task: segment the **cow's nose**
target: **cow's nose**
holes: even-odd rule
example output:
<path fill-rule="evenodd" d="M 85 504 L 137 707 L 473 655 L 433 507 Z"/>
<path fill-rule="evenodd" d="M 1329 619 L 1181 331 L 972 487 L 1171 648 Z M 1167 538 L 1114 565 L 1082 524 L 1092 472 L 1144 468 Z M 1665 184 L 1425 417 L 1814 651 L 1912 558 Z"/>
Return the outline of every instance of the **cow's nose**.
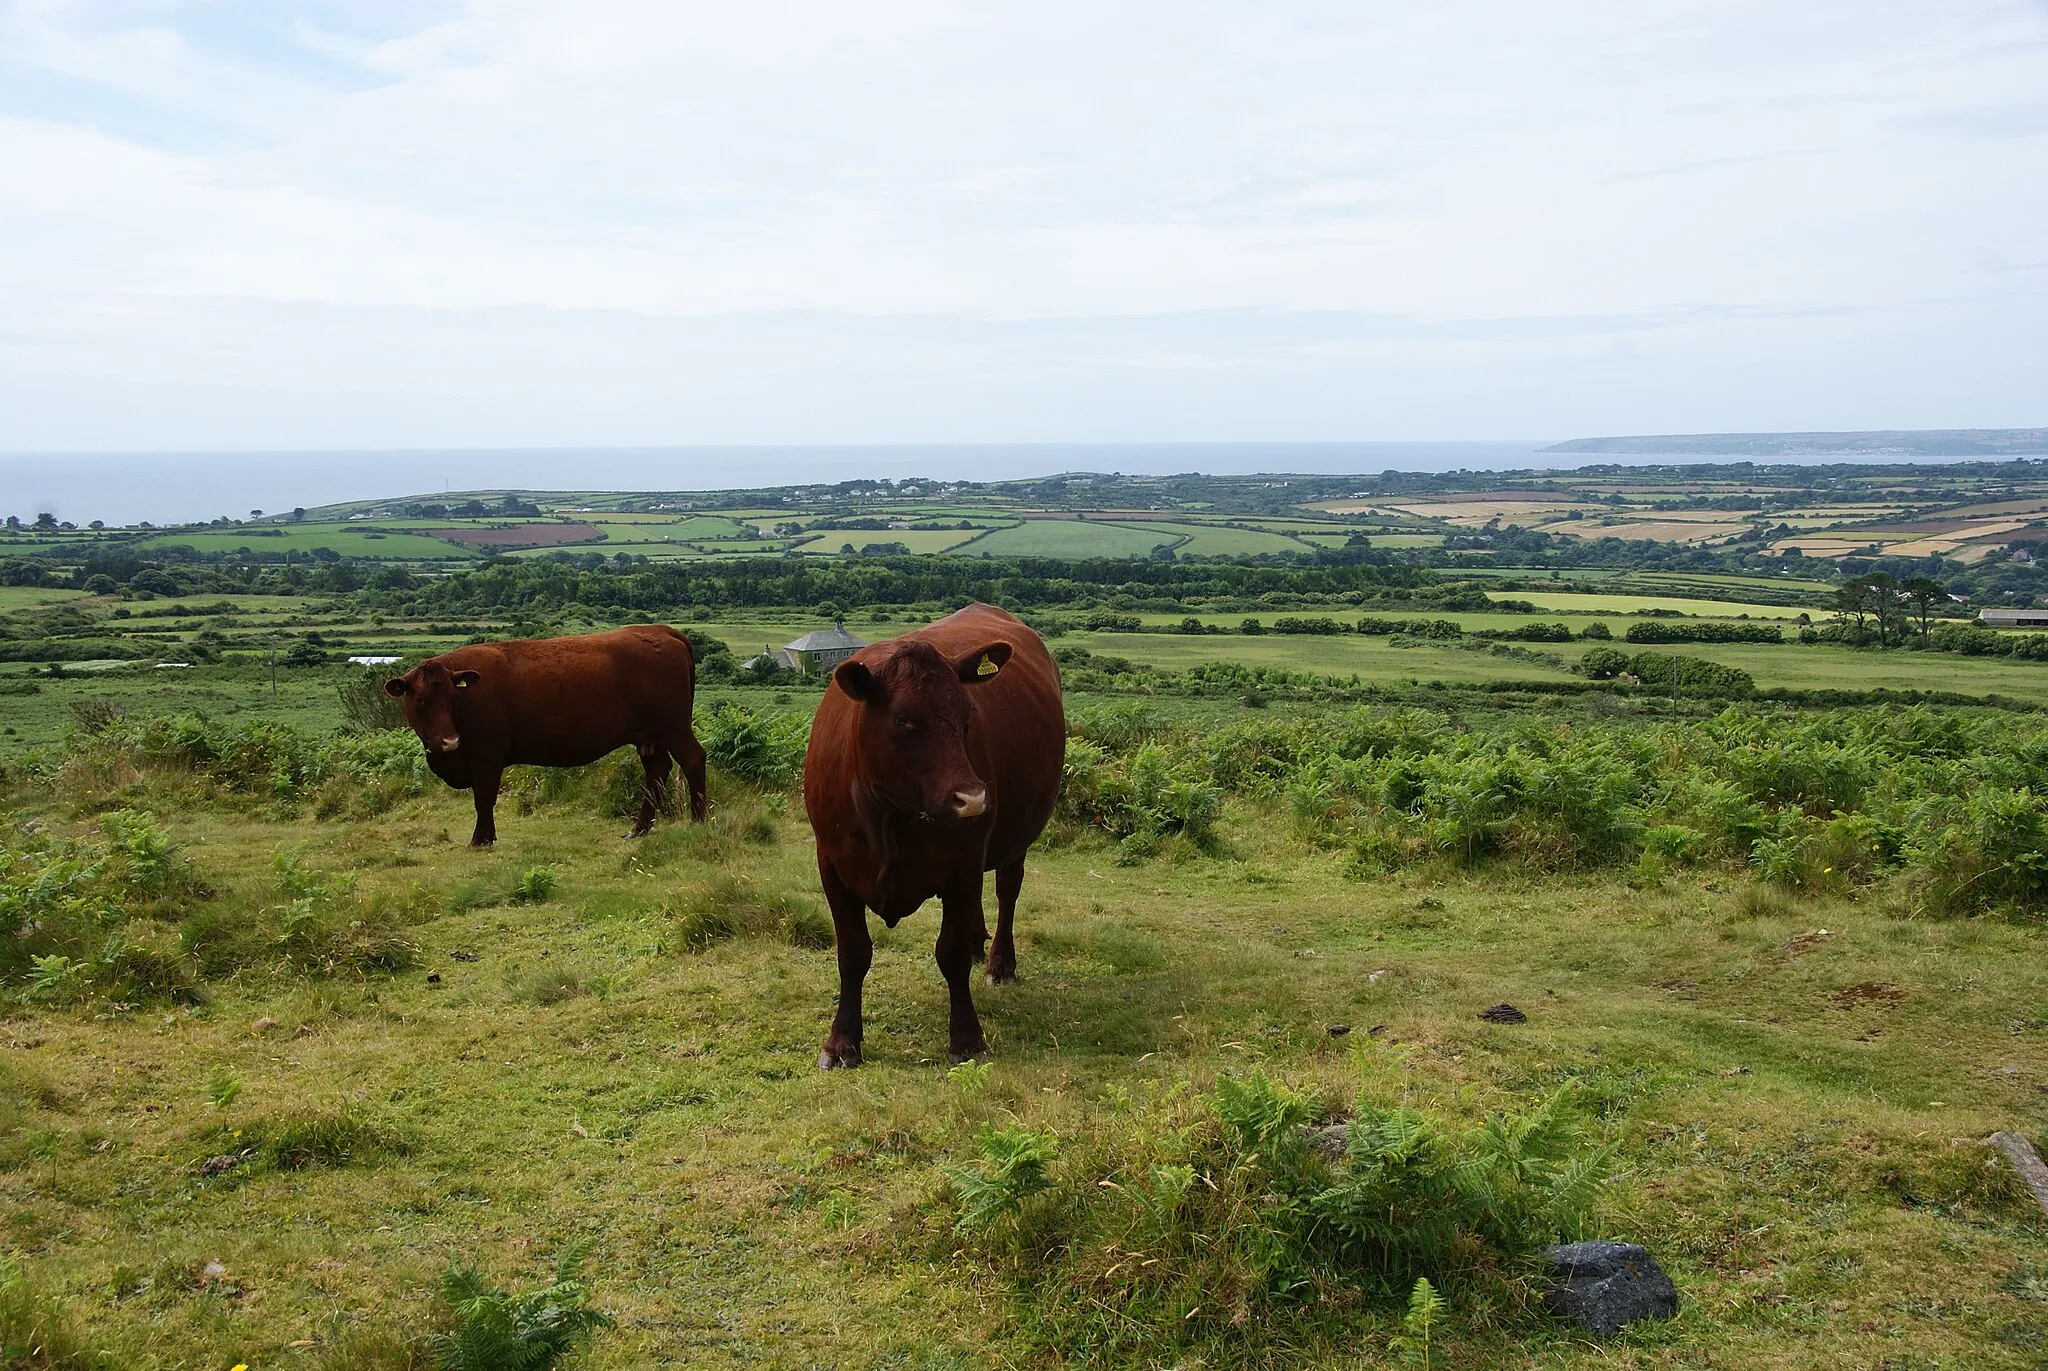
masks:
<path fill-rule="evenodd" d="M 953 808 L 955 816 L 964 819 L 978 817 L 987 810 L 987 793 L 984 787 L 970 791 L 956 791 L 953 797 Z"/>
<path fill-rule="evenodd" d="M 458 750 L 460 743 L 459 735 L 451 734 L 440 738 L 439 750 L 446 752 Z"/>

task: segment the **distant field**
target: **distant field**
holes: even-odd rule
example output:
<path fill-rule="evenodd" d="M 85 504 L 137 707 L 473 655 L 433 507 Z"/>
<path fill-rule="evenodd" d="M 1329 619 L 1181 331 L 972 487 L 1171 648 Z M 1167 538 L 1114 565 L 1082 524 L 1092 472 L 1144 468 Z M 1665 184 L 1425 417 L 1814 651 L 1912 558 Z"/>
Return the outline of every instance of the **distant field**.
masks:
<path fill-rule="evenodd" d="M 1486 649 L 1437 645 L 1397 647 L 1384 638 L 1355 636 L 1319 637 L 1305 635 L 1197 636 L 1092 632 L 1068 634 L 1057 643 L 1083 645 L 1096 652 L 1177 670 L 1214 660 L 1346 676 L 1355 673 L 1368 681 L 1442 680 L 1453 683 L 1502 679 L 1564 679 L 1569 673 L 1537 661 L 1490 654 Z M 2048 664 L 1903 652 L 1882 653 L 1796 644 L 1782 645 L 1657 645 L 1631 649 L 1701 657 L 1749 671 L 1760 687 L 1953 691 L 1976 695 L 1997 694 L 2048 704 Z M 1574 664 L 1595 643 L 1520 644 Z"/>
<path fill-rule="evenodd" d="M 1500 598 L 1526 600 L 1546 612 L 1629 615 L 1644 609 L 1671 610 L 1685 615 L 1730 618 L 1744 614 L 1752 618 L 1792 620 L 1804 611 L 1799 608 L 1730 601 L 1536 590 L 1499 591 Z"/>
<path fill-rule="evenodd" d="M 0 586 L 0 612 L 12 611 L 85 598 L 85 591 L 23 586 Z"/>
<path fill-rule="evenodd" d="M 631 543 L 638 544 L 738 538 L 755 525 L 721 515 L 699 515 L 685 518 L 666 516 L 637 516 L 629 520 L 605 519 L 591 521 L 604 533 L 607 543 Z"/>
<path fill-rule="evenodd" d="M 1175 547 L 1176 552 L 1200 556 L 1234 556 L 1267 553 L 1300 553 L 1305 545 L 1295 538 L 1263 530 L 1231 528 L 1218 525 L 1175 523 L 1124 524 L 1137 531 L 1188 535 L 1188 541 Z"/>
<path fill-rule="evenodd" d="M 1138 557 L 1148 555 L 1155 547 L 1176 541 L 1176 534 L 1092 520 L 1032 519 L 1010 528 L 997 529 L 975 543 L 973 551 L 999 557 L 1032 556 L 1071 558 L 1104 557 Z"/>
<path fill-rule="evenodd" d="M 367 559 L 440 560 L 468 558 L 471 554 L 453 543 L 411 532 L 382 533 L 360 524 L 304 524 L 287 526 L 275 532 L 248 528 L 213 532 L 163 534 L 134 545 L 134 550 L 146 556 L 148 549 L 182 546 L 204 553 L 233 553 L 241 549 L 279 555 L 288 551 L 309 556 L 314 548 L 327 548 L 343 556 Z"/>
<path fill-rule="evenodd" d="M 844 544 L 851 543 L 857 550 L 871 543 L 903 543 L 912 554 L 934 554 L 958 547 L 978 538 L 983 530 L 819 530 L 816 541 L 804 545 L 802 550 L 809 554 L 837 555 Z M 975 540 L 974 549 L 979 552 L 984 543 Z"/>

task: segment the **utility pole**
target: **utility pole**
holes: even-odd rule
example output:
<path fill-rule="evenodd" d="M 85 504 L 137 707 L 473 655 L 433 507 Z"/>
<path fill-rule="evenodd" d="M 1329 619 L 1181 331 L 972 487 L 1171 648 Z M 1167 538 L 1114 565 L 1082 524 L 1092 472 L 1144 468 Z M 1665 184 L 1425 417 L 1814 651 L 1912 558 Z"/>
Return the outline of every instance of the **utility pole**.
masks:
<path fill-rule="evenodd" d="M 274 703 L 277 697 L 277 650 L 274 641 L 270 648 L 269 657 L 270 685 Z"/>

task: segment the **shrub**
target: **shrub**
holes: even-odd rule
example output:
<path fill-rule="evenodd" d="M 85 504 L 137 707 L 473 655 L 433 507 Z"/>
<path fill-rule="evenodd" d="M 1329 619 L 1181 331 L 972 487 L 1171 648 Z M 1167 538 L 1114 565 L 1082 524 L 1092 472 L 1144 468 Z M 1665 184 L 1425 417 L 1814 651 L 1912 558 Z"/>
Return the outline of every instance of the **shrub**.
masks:
<path fill-rule="evenodd" d="M 552 897 L 559 883 L 558 873 L 552 865 L 538 865 L 525 869 L 514 883 L 511 892 L 511 899 L 520 903 L 544 903 Z"/>
<path fill-rule="evenodd" d="M 148 813 L 117 811 L 102 821 L 103 842 L 64 842 L 10 825 L 0 831 L 0 983 L 33 1000 L 56 1003 L 96 995 L 121 1002 L 197 999 L 198 993 L 191 966 L 153 919 L 175 917 L 202 891 L 194 874 Z"/>
<path fill-rule="evenodd" d="M 1464 1299 L 1527 1298 L 1541 1246 L 1582 1231 L 1611 1169 L 1613 1150 L 1594 1141 L 1569 1089 L 1470 1126 L 1368 1091 L 1342 1133 L 1308 1128 L 1324 1113 L 1319 1101 L 1255 1073 L 1219 1081 L 1208 1099 L 1162 1101 L 1115 1142 L 1062 1156 L 1047 1137 L 1019 1127 L 984 1130 L 973 1163 L 945 1169 L 956 1201 L 954 1228 L 1012 1280 L 1018 1300 L 1017 1332 L 1053 1358 L 1102 1365 L 1137 1359 L 1156 1365 L 1192 1344 L 1239 1338 L 1247 1325 L 1262 1325 L 1284 1340 L 1289 1326 L 1339 1319 L 1362 1299 L 1392 1309 L 1411 1305 L 1419 1280 Z"/>
<path fill-rule="evenodd" d="M 351 727 L 366 732 L 407 728 L 403 704 L 385 691 L 385 682 L 395 675 L 403 674 L 404 662 L 387 667 L 368 667 L 355 670 L 336 684 L 336 695 L 343 715 Z"/>
<path fill-rule="evenodd" d="M 1648 621 L 1630 624 L 1624 637 L 1631 643 L 1778 643 L 1783 641 L 1782 630 L 1776 625 L 1737 624 L 1718 622 L 1697 622 Z"/>
<path fill-rule="evenodd" d="M 984 1128 L 978 1140 L 979 1159 L 971 1165 L 943 1168 L 961 1208 L 953 1232 L 964 1237 L 983 1233 L 1020 1212 L 1024 1200 L 1050 1187 L 1046 1168 L 1057 1158 L 1057 1147 L 1052 1138 L 1021 1128 Z"/>
<path fill-rule="evenodd" d="M 791 784 L 801 773 L 808 737 L 809 719 L 799 713 L 761 714 L 732 701 L 720 701 L 700 721 L 696 732 L 711 762 L 730 775 L 768 787 L 780 788 Z"/>
<path fill-rule="evenodd" d="M 590 1247 L 587 1242 L 572 1245 L 560 1257 L 551 1284 L 515 1295 L 487 1284 L 474 1265 L 452 1263 L 442 1276 L 441 1295 L 454 1327 L 428 1337 L 428 1347 L 441 1371 L 546 1371 L 598 1332 L 613 1326 L 613 1319 L 588 1303 L 588 1289 L 577 1276 Z"/>

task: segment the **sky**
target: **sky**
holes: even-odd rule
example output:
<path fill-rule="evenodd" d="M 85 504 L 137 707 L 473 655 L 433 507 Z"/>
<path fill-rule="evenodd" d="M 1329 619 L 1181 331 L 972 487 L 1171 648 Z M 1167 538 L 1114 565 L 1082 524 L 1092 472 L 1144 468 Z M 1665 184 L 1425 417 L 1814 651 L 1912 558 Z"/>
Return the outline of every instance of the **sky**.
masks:
<path fill-rule="evenodd" d="M 1535 441 L 1596 434 L 2033 425 L 2048 412 L 2048 0 L 1469 0 L 1246 3 L 680 0 L 0 0 L 0 453 L 181 452 L 703 445 Z M 726 458 L 702 482 L 741 484 L 747 463 Z"/>

